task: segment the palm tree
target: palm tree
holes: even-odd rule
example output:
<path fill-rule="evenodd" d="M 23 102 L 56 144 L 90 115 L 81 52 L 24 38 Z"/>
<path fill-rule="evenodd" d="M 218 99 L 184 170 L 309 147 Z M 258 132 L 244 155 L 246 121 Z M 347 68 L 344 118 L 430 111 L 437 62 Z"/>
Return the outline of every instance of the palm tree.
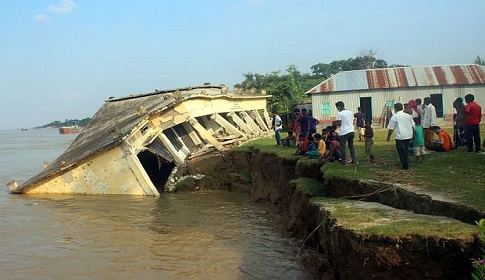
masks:
<path fill-rule="evenodd" d="M 477 56 L 474 62 L 476 64 L 483 66 L 485 66 L 485 60 L 483 60 L 479 57 L 481 56 Z"/>

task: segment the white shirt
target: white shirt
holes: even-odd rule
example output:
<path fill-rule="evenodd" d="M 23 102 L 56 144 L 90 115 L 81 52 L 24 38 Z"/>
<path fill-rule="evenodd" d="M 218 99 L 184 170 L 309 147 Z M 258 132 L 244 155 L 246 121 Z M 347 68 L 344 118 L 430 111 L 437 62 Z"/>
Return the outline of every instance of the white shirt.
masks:
<path fill-rule="evenodd" d="M 412 116 L 402 111 L 399 111 L 391 117 L 391 118 L 388 125 L 388 129 L 392 129 L 395 133 L 395 139 L 397 140 L 401 140 L 412 139 L 413 135 L 413 126 L 415 125 Z"/>
<path fill-rule="evenodd" d="M 417 105 L 417 108 L 421 117 L 423 117 L 424 113 L 423 105 Z"/>
<path fill-rule="evenodd" d="M 274 128 L 275 132 L 277 130 L 282 130 L 282 120 L 280 116 L 278 115 L 276 115 L 275 118 L 275 123 Z"/>
<path fill-rule="evenodd" d="M 341 120 L 340 135 L 345 135 L 351 132 L 354 132 L 354 127 L 353 123 L 354 115 L 352 111 L 345 109 L 343 110 L 338 112 L 336 118 L 337 121 Z"/>
<path fill-rule="evenodd" d="M 422 124 L 423 128 L 431 128 L 429 127 L 434 126 L 438 125 L 436 123 L 437 116 L 436 118 L 436 111 L 434 106 L 430 103 L 431 104 L 428 104 L 424 110 L 424 114 Z"/>

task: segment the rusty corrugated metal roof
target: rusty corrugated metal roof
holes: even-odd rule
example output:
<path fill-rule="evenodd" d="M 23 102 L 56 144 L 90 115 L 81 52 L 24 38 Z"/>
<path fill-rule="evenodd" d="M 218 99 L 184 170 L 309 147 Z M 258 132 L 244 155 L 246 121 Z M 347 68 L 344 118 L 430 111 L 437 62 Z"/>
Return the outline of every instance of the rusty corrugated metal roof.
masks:
<path fill-rule="evenodd" d="M 344 71 L 337 74 L 324 81 L 306 92 L 307 94 L 346 91 L 374 89 L 399 88 L 426 86 L 468 85 L 477 84 L 485 84 L 485 67 L 474 64 L 469 64 L 465 65 L 433 66 L 406 67 L 394 68 L 372 69 L 348 71 Z"/>

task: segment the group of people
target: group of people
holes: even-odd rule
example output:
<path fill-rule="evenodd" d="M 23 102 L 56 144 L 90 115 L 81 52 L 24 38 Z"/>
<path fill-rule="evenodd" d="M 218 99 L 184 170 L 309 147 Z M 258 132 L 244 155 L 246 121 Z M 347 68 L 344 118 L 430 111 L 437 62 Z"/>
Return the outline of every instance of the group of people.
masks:
<path fill-rule="evenodd" d="M 289 123 L 289 128 L 291 132 L 285 139 L 281 139 L 282 123 L 282 119 L 274 109 L 272 113 L 273 118 L 272 123 L 272 127 L 275 132 L 275 136 L 277 144 L 277 146 L 295 146 L 300 135 L 304 135 L 306 137 L 314 135 L 316 132 L 316 128 L 319 121 L 312 116 L 311 110 L 308 112 L 306 108 L 299 109 L 295 108 L 293 112 L 294 114 L 295 120 Z"/>
<path fill-rule="evenodd" d="M 354 146 L 355 130 L 354 122 L 359 129 L 359 140 L 366 142 L 366 152 L 374 162 L 374 157 L 371 151 L 373 132 L 370 121 L 364 122 L 364 114 L 359 108 L 356 114 L 345 108 L 344 102 L 340 101 L 335 104 L 338 111 L 336 119 L 332 125 L 322 130 L 322 134 L 316 133 L 317 120 L 303 108 L 302 110 L 296 109 L 294 111 L 295 120 L 293 124 L 293 128 L 285 139 L 281 139 L 281 128 L 277 125 L 281 124 L 281 118 L 273 111 L 274 126 L 277 144 L 280 145 L 290 146 L 294 143 L 297 147 L 295 154 L 303 155 L 320 160 L 337 161 L 343 164 L 349 163 L 353 164 L 357 163 L 357 160 Z M 347 160 L 347 145 L 350 153 L 350 160 Z M 340 133 L 337 133 L 337 127 L 340 127 Z"/>
<path fill-rule="evenodd" d="M 423 106 L 420 99 L 412 100 L 404 105 L 400 103 L 394 104 L 395 113 L 391 118 L 388 124 L 388 128 L 387 141 L 389 141 L 392 134 L 395 133 L 396 148 L 398 153 L 402 169 L 409 169 L 409 146 L 413 147 L 413 152 L 416 158 L 416 162 L 423 160 L 427 150 L 439 152 L 448 152 L 461 145 L 466 145 L 468 152 L 480 152 L 480 134 L 479 125 L 481 121 L 481 107 L 474 100 L 474 95 L 468 93 L 465 97 L 466 106 L 462 98 L 458 98 L 453 102 L 453 106 L 456 111 L 454 115 L 454 144 L 451 136 L 447 132 L 437 125 L 436 110 L 429 97 L 424 98 Z M 434 134 L 438 136 L 436 140 Z"/>
<path fill-rule="evenodd" d="M 428 151 L 443 152 L 448 152 L 461 146 L 466 146 L 468 152 L 480 152 L 481 139 L 479 125 L 481 121 L 481 106 L 474 101 L 474 94 L 466 94 L 465 99 L 465 105 L 460 97 L 453 102 L 454 113 L 454 132 L 452 137 L 437 124 L 436 108 L 432 103 L 430 97 L 425 97 L 422 104 L 421 99 L 411 100 L 407 104 L 397 103 L 393 104 L 395 113 L 390 119 L 388 125 L 387 142 L 393 133 L 402 169 L 409 169 L 409 154 L 414 154 L 416 162 L 423 161 L 425 155 Z M 295 154 L 303 155 L 320 160 L 337 161 L 342 164 L 357 163 L 354 142 L 356 126 L 360 141 L 365 143 L 365 152 L 371 162 L 376 161 L 372 151 L 374 132 L 372 126 L 372 120 L 366 120 L 365 116 L 360 107 L 355 113 L 345 108 L 344 102 L 340 101 L 335 104 L 338 111 L 335 120 L 332 125 L 323 129 L 321 134 L 315 132 L 318 121 L 305 109 L 294 109 L 295 120 L 286 138 L 281 140 L 282 121 L 276 112 L 273 112 L 273 124 L 277 145 L 282 145 L 290 147 L 297 147 Z M 351 157 L 347 160 L 347 147 Z M 340 126 L 339 133 L 336 128 Z"/>

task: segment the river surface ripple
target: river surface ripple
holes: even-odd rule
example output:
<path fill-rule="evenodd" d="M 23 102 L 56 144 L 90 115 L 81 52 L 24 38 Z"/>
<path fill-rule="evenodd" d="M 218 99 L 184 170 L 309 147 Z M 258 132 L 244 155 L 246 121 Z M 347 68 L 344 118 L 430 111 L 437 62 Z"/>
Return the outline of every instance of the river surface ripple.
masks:
<path fill-rule="evenodd" d="M 41 171 L 43 161 L 52 161 L 67 148 L 76 135 L 61 135 L 55 130 L 30 130 L 26 131 L 0 131 L 0 226 L 0 279 L 309 279 L 307 273 L 296 257 L 297 242 L 288 238 L 284 228 L 284 222 L 271 205 L 250 203 L 247 196 L 223 192 L 202 192 L 165 194 L 157 198 L 129 196 L 10 195 L 6 183 L 15 178 L 20 184 Z"/>

